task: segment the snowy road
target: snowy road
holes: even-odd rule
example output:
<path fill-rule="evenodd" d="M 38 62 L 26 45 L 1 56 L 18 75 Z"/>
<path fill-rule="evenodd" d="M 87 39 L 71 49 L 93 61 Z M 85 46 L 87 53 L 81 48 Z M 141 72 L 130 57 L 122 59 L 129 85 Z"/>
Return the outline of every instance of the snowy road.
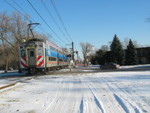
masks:
<path fill-rule="evenodd" d="M 18 82 L 13 86 L 0 90 L 0 113 L 150 113 L 150 71 L 139 71 L 141 72 L 135 71 L 137 72 L 116 72 L 94 73 L 84 73 L 61 75 L 48 75 L 35 77 L 31 79 L 27 79 Z M 8 80 L 0 79 L 0 84 L 4 84 Z"/>

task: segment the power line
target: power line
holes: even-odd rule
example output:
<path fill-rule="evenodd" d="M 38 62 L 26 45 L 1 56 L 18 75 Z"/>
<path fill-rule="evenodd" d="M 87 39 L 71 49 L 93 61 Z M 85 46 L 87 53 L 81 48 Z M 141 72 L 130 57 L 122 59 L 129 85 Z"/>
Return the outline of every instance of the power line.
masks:
<path fill-rule="evenodd" d="M 12 0 L 14 4 L 18 7 L 26 14 L 28 13 L 21 7 L 20 6 L 18 3 L 13 0 Z M 44 32 L 47 32 L 41 27 L 37 26 L 38 28 Z M 54 40 L 57 42 L 63 44 L 62 42 Z M 36 22 L 31 16 L 30 17 L 31 19 Z M 28 19 L 30 22 L 32 21 Z M 50 34 L 48 33 L 47 33 L 48 35 Z M 52 37 L 51 37 L 51 38 L 55 39 Z M 22 12 L 21 14 L 23 15 Z M 17 9 L 17 8 L 16 7 L 16 9 Z"/>
<path fill-rule="evenodd" d="M 53 1 L 54 0 L 50 0 L 51 3 L 60 21 L 64 29 L 71 41 L 72 41 L 72 38 L 71 38 L 69 33 L 66 27 L 65 26 L 65 25 L 56 7 Z"/>
<path fill-rule="evenodd" d="M 22 13 L 16 8 L 6 0 L 3 1 L 5 2 L 10 6 L 16 10 L 16 11 L 22 15 Z"/>
<path fill-rule="evenodd" d="M 18 7 L 26 14 L 26 11 L 21 7 L 20 6 L 18 3 L 13 0 L 12 0 L 14 4 Z"/>
<path fill-rule="evenodd" d="M 3 1 L 5 2 L 11 7 L 17 11 L 17 12 L 23 16 L 26 16 L 24 15 L 28 13 L 22 8 L 21 8 L 19 4 L 13 0 L 12 0 L 14 4 L 22 10 L 25 14 L 24 14 L 20 11 L 12 4 L 6 0 Z M 37 25 L 38 28 L 44 32 L 46 32 L 42 27 L 38 27 Z M 55 42 L 60 43 L 64 45 L 61 41 L 55 40 Z M 32 21 L 28 18 L 26 19 L 30 22 Z M 36 22 L 31 16 L 29 17 Z M 47 33 L 48 35 L 50 34 L 48 33 Z M 52 37 L 51 37 L 51 38 L 55 39 Z"/>
<path fill-rule="evenodd" d="M 57 27 L 61 32 L 65 38 L 69 41 L 65 34 L 58 24 L 50 11 L 46 5 L 43 0 L 41 0 L 42 3 L 48 13 Z"/>
<path fill-rule="evenodd" d="M 72 42 L 73 44 L 73 41 L 64 23 L 59 12 L 56 7 L 55 2 L 54 4 L 53 0 L 50 0 L 51 3 L 60 21 L 67 35 Z M 74 43 L 73 45 L 75 46 Z"/>
<path fill-rule="evenodd" d="M 64 43 L 64 41 L 60 38 L 59 37 L 49 25 L 39 13 L 32 4 L 29 0 L 27 0 L 27 1 L 34 10 L 43 21 L 49 28 L 56 36 L 58 38 Z"/>

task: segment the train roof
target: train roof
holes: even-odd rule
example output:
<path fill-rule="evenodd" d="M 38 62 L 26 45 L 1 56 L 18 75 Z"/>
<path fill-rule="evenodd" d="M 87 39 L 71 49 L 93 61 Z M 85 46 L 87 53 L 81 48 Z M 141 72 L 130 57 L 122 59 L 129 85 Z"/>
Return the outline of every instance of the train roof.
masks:
<path fill-rule="evenodd" d="M 24 42 L 21 44 L 25 43 L 24 44 L 36 41 L 39 42 L 43 42 L 48 44 L 58 50 L 62 52 L 67 52 L 65 51 L 61 48 L 59 47 L 55 44 L 50 41 L 49 41 L 45 39 L 32 38 L 34 39 L 30 39 L 26 42 Z"/>
<path fill-rule="evenodd" d="M 29 39 L 29 41 L 37 41 L 46 42 L 44 41 L 46 40 L 42 39 L 32 38 L 34 39 Z"/>

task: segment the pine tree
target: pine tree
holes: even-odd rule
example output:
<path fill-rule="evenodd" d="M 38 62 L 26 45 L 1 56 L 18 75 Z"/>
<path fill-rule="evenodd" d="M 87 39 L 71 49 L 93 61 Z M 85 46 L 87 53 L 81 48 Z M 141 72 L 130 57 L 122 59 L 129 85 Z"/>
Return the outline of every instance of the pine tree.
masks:
<path fill-rule="evenodd" d="M 131 39 L 130 38 L 129 44 L 127 46 L 126 55 L 125 60 L 126 58 L 126 65 L 134 65 L 138 63 L 137 60 L 138 62 L 137 58 L 137 55 L 136 50 L 133 44 Z"/>
<path fill-rule="evenodd" d="M 120 41 L 115 33 L 114 38 L 110 47 L 111 52 L 110 50 L 111 57 L 111 61 L 119 64 L 122 65 L 124 64 L 124 51 Z"/>
<path fill-rule="evenodd" d="M 106 58 L 105 57 L 106 51 L 105 51 L 101 49 L 99 49 L 96 53 L 96 59 L 99 65 L 100 64 L 102 65 L 105 64 Z"/>

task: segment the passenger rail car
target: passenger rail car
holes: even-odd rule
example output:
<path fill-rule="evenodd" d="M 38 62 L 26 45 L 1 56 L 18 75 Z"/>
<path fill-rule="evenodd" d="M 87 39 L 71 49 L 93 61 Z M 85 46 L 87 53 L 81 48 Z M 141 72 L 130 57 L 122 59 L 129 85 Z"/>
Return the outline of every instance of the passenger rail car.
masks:
<path fill-rule="evenodd" d="M 67 56 L 68 53 L 60 48 L 56 45 L 51 42 L 50 42 L 46 40 L 38 39 L 31 39 L 26 42 L 20 44 L 19 50 L 20 66 L 20 70 L 28 70 L 29 75 L 30 74 L 38 72 L 43 72 L 45 73 L 52 70 L 55 70 L 67 67 L 69 64 L 69 58 Z"/>

